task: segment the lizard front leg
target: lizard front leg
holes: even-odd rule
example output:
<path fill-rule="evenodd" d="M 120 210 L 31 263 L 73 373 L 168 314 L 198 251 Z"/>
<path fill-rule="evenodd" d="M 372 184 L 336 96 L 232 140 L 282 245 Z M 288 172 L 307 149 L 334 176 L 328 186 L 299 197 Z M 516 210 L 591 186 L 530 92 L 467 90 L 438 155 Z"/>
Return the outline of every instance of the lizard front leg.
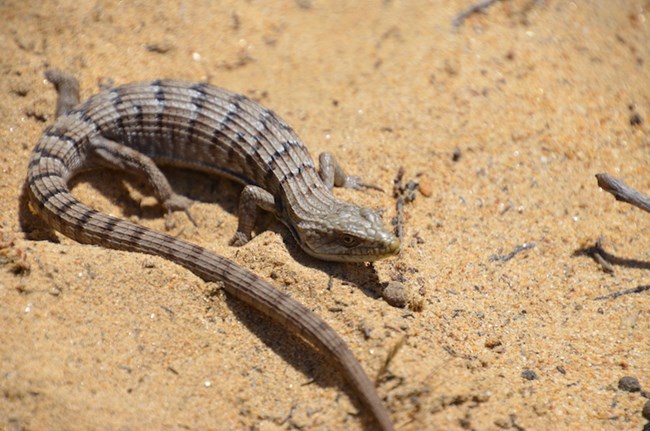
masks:
<path fill-rule="evenodd" d="M 272 194 L 262 188 L 252 185 L 246 185 L 240 196 L 238 212 L 239 219 L 238 228 L 235 234 L 229 244 L 233 246 L 242 246 L 251 240 L 252 236 L 252 231 L 254 227 L 256 219 L 260 209 L 271 212 L 275 212 L 275 200 Z"/>
<path fill-rule="evenodd" d="M 152 188 L 154 195 L 166 211 L 166 228 L 172 228 L 171 216 L 172 211 L 183 210 L 193 224 L 197 224 L 189 209 L 192 204 L 190 199 L 174 192 L 165 176 L 162 172 L 149 157 L 127 146 L 100 136 L 90 138 L 90 159 L 97 164 L 102 166 L 125 171 L 144 176 Z"/>

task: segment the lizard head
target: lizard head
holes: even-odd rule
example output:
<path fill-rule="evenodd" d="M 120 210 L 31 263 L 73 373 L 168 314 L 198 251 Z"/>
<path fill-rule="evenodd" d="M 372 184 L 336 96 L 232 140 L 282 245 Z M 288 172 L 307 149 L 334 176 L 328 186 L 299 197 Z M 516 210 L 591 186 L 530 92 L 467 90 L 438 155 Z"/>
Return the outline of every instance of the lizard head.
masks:
<path fill-rule="evenodd" d="M 323 260 L 345 262 L 369 262 L 384 258 L 398 253 L 400 248 L 400 241 L 394 234 L 386 230 L 378 213 L 370 209 L 346 203 L 331 208 L 317 220 L 303 220 L 299 222 L 294 232 L 303 249 L 310 255 Z"/>

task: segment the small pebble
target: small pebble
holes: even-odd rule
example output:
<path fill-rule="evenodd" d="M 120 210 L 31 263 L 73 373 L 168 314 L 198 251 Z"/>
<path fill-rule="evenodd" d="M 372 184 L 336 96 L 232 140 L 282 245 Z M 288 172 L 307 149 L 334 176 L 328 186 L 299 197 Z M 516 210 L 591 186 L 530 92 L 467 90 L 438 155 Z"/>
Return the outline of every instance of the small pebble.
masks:
<path fill-rule="evenodd" d="M 492 337 L 488 337 L 484 344 L 486 348 L 493 349 L 497 347 L 502 345 L 502 341 L 498 338 L 494 336 L 490 336 Z"/>
<path fill-rule="evenodd" d="M 392 306 L 402 308 L 408 304 L 409 300 L 409 296 L 407 291 L 405 287 L 402 283 L 396 281 L 392 281 L 387 283 L 387 285 L 383 291 L 382 296 L 387 303 Z"/>
<path fill-rule="evenodd" d="M 627 376 L 620 379 L 618 383 L 618 388 L 623 391 L 630 392 L 638 392 L 641 390 L 641 386 L 637 378 L 628 376 Z"/>
<path fill-rule="evenodd" d="M 430 179 L 426 176 L 422 176 L 419 181 L 419 190 L 421 194 L 425 197 L 430 197 L 432 194 L 432 184 Z"/>
<path fill-rule="evenodd" d="M 638 126 L 642 124 L 643 121 L 641 116 L 637 113 L 635 113 L 630 116 L 630 125 L 634 126 Z"/>
<path fill-rule="evenodd" d="M 452 161 L 457 162 L 461 159 L 462 156 L 462 152 L 460 148 L 459 147 L 455 147 L 452 154 Z"/>
<path fill-rule="evenodd" d="M 527 369 L 523 371 L 521 375 L 522 377 L 523 378 L 530 381 L 535 380 L 539 379 L 538 378 L 537 374 L 532 370 Z"/>

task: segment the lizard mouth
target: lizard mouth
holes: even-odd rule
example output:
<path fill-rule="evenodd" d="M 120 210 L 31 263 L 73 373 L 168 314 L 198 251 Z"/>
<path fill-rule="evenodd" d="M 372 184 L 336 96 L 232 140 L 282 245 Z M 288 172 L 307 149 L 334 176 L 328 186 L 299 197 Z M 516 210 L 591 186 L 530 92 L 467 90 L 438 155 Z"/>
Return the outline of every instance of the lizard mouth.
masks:
<path fill-rule="evenodd" d="M 305 251 L 312 256 L 322 260 L 336 262 L 346 262 L 353 263 L 372 262 L 393 256 L 399 253 L 401 244 L 398 238 L 394 237 L 382 246 L 376 247 L 360 247 L 353 249 L 347 249 L 339 253 L 325 253 L 312 250 L 308 247 L 304 247 Z"/>

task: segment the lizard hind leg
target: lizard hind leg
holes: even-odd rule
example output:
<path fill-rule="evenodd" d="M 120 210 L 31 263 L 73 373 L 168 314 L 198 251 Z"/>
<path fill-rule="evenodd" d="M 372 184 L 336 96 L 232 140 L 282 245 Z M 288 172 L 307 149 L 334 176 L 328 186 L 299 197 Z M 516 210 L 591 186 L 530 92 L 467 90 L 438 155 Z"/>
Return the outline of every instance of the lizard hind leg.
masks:
<path fill-rule="evenodd" d="M 320 164 L 319 174 L 328 189 L 330 190 L 334 187 L 340 187 L 358 190 L 364 188 L 382 191 L 384 190 L 375 185 L 364 182 L 360 177 L 347 175 L 331 153 L 325 152 L 320 154 L 319 159 L 319 166 Z"/>
<path fill-rule="evenodd" d="M 196 221 L 189 210 L 193 202 L 188 198 L 174 192 L 167 179 L 162 172 L 148 156 L 127 146 L 100 136 L 90 138 L 90 158 L 98 165 L 139 175 L 144 175 L 153 190 L 154 195 L 161 204 L 166 213 L 166 228 L 170 229 L 174 226 L 171 217 L 172 212 L 181 210 L 185 212 L 190 221 L 196 226 Z"/>
<path fill-rule="evenodd" d="M 58 70 L 50 69 L 45 72 L 46 79 L 54 85 L 57 92 L 57 100 L 55 118 L 65 114 L 80 102 L 79 87 L 79 82 L 74 76 Z"/>

